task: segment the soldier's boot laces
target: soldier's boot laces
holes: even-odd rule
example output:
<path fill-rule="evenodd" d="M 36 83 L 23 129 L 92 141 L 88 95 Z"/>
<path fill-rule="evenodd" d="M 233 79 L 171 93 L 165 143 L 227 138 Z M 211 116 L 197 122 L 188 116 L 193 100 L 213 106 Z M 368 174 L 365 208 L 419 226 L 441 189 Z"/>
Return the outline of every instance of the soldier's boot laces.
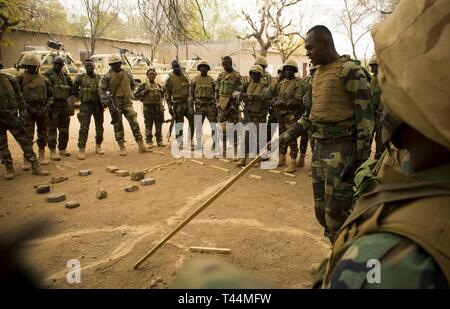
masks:
<path fill-rule="evenodd" d="M 31 169 L 31 165 L 26 158 L 23 158 L 23 161 L 21 169 L 24 171 L 29 171 Z"/>
<path fill-rule="evenodd" d="M 279 157 L 278 166 L 285 166 L 286 164 L 286 155 L 282 154 L 279 154 Z"/>
<path fill-rule="evenodd" d="M 5 165 L 6 171 L 6 173 L 4 177 L 6 180 L 10 180 L 14 179 L 16 175 L 14 167 L 12 163 L 10 163 Z"/>
<path fill-rule="evenodd" d="M 246 158 L 240 158 L 242 159 L 238 159 L 238 161 L 234 164 L 238 167 L 241 167 L 246 165 Z"/>
<path fill-rule="evenodd" d="M 51 150 L 50 148 L 50 159 L 56 161 L 60 161 L 61 159 L 61 157 L 57 154 L 56 149 L 52 148 Z"/>
<path fill-rule="evenodd" d="M 127 156 L 127 152 L 124 144 L 123 143 L 119 143 L 119 155 L 122 156 Z"/>
<path fill-rule="evenodd" d="M 96 144 L 96 147 L 95 152 L 100 155 L 103 155 L 104 153 L 104 152 L 101 147 L 101 144 Z"/>
<path fill-rule="evenodd" d="M 69 153 L 65 148 L 64 150 L 60 150 L 59 153 L 61 156 L 70 157 L 71 155 L 70 151 Z"/>
<path fill-rule="evenodd" d="M 38 160 L 34 160 L 31 164 L 32 164 L 32 173 L 33 175 L 37 175 L 46 176 L 50 174 L 48 171 L 42 169 L 42 168 Z"/>
<path fill-rule="evenodd" d="M 145 146 L 143 141 L 141 140 L 139 141 L 137 141 L 138 146 L 140 154 L 141 153 L 148 153 L 152 151 L 146 147 Z"/>
<path fill-rule="evenodd" d="M 48 165 L 50 161 L 46 160 L 45 155 L 45 149 L 39 149 L 39 161 L 41 165 Z"/>
<path fill-rule="evenodd" d="M 297 162 L 297 167 L 304 167 L 305 165 L 305 154 L 300 154 L 300 156 Z"/>
<path fill-rule="evenodd" d="M 291 160 L 287 166 L 285 170 L 286 173 L 292 173 L 296 171 L 296 163 L 295 159 L 291 159 Z"/>
<path fill-rule="evenodd" d="M 78 158 L 80 160 L 85 160 L 86 156 L 86 154 L 85 149 L 79 149 Z"/>

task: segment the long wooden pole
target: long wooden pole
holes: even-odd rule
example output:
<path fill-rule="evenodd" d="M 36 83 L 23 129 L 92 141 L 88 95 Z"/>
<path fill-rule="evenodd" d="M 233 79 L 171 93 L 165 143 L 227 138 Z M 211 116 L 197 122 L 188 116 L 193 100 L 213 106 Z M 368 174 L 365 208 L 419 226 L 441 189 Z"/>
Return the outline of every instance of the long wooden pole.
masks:
<path fill-rule="evenodd" d="M 206 201 L 200 206 L 181 223 L 173 230 L 166 236 L 156 245 L 143 257 L 132 267 L 137 270 L 142 263 L 143 263 L 161 247 L 183 228 L 185 226 L 211 204 L 222 194 L 229 188 L 241 177 L 253 167 L 257 163 L 260 161 L 262 156 L 267 150 L 265 150 L 257 156 L 237 174 L 231 179 L 219 190 L 215 193 Z"/>

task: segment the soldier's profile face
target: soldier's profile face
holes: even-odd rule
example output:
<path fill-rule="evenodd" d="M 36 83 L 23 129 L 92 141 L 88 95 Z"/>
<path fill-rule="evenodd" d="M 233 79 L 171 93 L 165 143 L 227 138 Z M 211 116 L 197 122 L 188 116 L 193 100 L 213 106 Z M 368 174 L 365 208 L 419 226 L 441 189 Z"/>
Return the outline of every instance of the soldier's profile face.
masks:
<path fill-rule="evenodd" d="M 312 32 L 307 35 L 305 40 L 305 44 L 306 54 L 313 64 L 314 65 L 324 64 L 323 63 L 323 56 L 325 47 L 322 41 L 317 39 L 317 36 Z"/>

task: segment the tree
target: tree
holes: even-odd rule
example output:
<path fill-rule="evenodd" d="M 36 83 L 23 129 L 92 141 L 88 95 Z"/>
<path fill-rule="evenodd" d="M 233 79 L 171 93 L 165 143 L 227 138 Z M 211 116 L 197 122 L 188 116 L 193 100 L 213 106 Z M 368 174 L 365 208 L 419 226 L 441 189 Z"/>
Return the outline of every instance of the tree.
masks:
<path fill-rule="evenodd" d="M 286 20 L 284 15 L 287 9 L 291 8 L 302 1 L 300 0 L 261 0 L 256 2 L 259 7 L 258 12 L 259 17 L 256 19 L 246 12 L 243 9 L 241 13 L 243 19 L 249 27 L 250 32 L 248 34 L 237 37 L 243 40 L 253 38 L 257 41 L 260 47 L 260 55 L 266 57 L 269 49 L 276 41 L 279 44 L 283 44 L 286 40 L 298 34 L 297 32 L 288 32 L 292 25 L 292 19 Z M 256 56 L 255 51 L 254 52 L 254 56 Z"/>

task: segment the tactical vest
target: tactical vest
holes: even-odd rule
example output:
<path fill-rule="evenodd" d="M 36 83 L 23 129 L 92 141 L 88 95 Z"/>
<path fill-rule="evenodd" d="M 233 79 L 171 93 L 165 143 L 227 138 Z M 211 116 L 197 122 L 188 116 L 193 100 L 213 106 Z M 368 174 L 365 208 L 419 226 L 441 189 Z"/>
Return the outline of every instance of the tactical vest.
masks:
<path fill-rule="evenodd" d="M 347 94 L 344 81 L 341 78 L 341 74 L 343 67 L 346 62 L 350 62 L 353 66 L 355 64 L 343 57 L 331 64 L 320 66 L 316 71 L 312 80 L 312 107 L 309 119 L 314 122 L 338 122 L 346 120 L 354 116 L 354 109 L 351 100 Z"/>
<path fill-rule="evenodd" d="M 16 94 L 13 87 L 10 79 L 13 78 L 6 74 L 0 73 L 0 110 L 17 110 L 18 106 L 18 103 L 16 98 Z"/>
<path fill-rule="evenodd" d="M 80 101 L 83 102 L 93 103 L 99 100 L 99 96 L 98 91 L 100 77 L 99 75 L 94 73 L 94 76 L 92 77 L 85 73 L 81 75 L 80 94 Z"/>
<path fill-rule="evenodd" d="M 204 77 L 200 75 L 199 75 L 195 77 L 195 93 L 194 91 L 195 98 L 206 99 L 213 99 L 214 97 L 213 83 L 213 79 L 209 76 Z"/>
<path fill-rule="evenodd" d="M 221 73 L 222 79 L 221 78 L 218 85 L 219 89 L 219 98 L 218 107 L 220 107 L 224 111 L 227 107 L 234 91 L 235 91 L 238 85 L 239 73 L 240 72 L 234 71 L 231 72 L 227 72 Z"/>
<path fill-rule="evenodd" d="M 392 169 L 388 169 L 381 185 L 374 190 L 361 196 L 358 200 L 354 210 L 343 225 L 336 238 L 333 250 L 327 269 L 327 273 L 324 284 L 328 284 L 329 279 L 339 260 L 348 248 L 348 243 L 352 240 L 371 234 L 382 232 L 387 232 L 403 236 L 414 242 L 432 256 L 450 285 L 450 226 L 449 222 L 450 212 L 450 179 L 417 181 L 413 178 L 401 174 Z"/>
<path fill-rule="evenodd" d="M 46 80 L 45 76 L 39 73 L 33 75 L 26 72 L 24 72 L 22 76 L 21 90 L 23 97 L 26 102 L 35 102 L 46 103 L 47 99 L 47 87 Z"/>
<path fill-rule="evenodd" d="M 175 99 L 185 98 L 189 97 L 189 91 L 190 87 L 188 78 L 182 73 L 180 77 L 175 74 L 171 74 L 169 78 L 171 79 L 172 87 L 172 97 Z"/>
<path fill-rule="evenodd" d="M 62 71 L 58 74 L 52 70 L 50 75 L 49 78 L 52 83 L 54 99 L 59 100 L 66 100 L 69 98 L 70 94 L 70 88 L 68 80 L 69 77 L 63 72 Z"/>
<path fill-rule="evenodd" d="M 246 108 L 249 112 L 254 113 L 262 113 L 264 108 L 265 104 L 264 100 L 258 99 L 252 99 L 249 96 L 249 100 L 246 105 Z M 254 95 L 261 94 L 261 93 L 266 85 L 265 83 L 261 81 L 257 83 L 256 83 L 252 81 L 248 84 L 246 93 L 249 95 Z"/>
<path fill-rule="evenodd" d="M 112 70 L 108 71 L 111 77 L 109 84 L 108 89 L 115 97 L 122 97 L 131 98 L 132 96 L 132 91 L 130 83 L 130 78 L 126 71 L 122 69 L 121 71 L 117 73 Z"/>
<path fill-rule="evenodd" d="M 148 92 L 142 100 L 144 104 L 159 104 L 163 103 L 161 101 L 163 97 L 163 91 L 161 87 L 155 82 L 151 84 L 148 80 L 145 84 L 145 90 L 148 90 Z"/>
<path fill-rule="evenodd" d="M 279 88 L 278 99 L 286 103 L 288 103 L 293 97 L 294 99 L 297 84 L 297 80 L 295 78 L 291 80 L 290 80 L 286 78 L 281 81 Z"/>

